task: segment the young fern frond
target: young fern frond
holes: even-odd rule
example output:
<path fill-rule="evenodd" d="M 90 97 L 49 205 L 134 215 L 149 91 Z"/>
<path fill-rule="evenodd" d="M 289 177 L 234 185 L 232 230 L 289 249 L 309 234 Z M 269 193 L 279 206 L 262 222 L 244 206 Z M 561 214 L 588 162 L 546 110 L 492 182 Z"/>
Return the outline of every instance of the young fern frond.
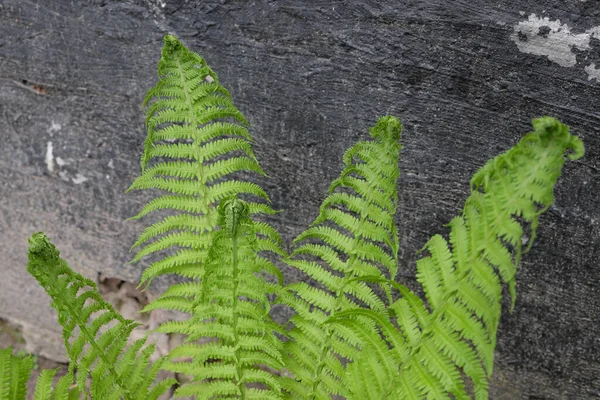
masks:
<path fill-rule="evenodd" d="M 177 389 L 176 396 L 194 396 L 198 399 L 238 398 L 243 399 L 281 399 L 281 389 L 278 377 L 260 367 L 265 366 L 278 371 L 283 367 L 280 343 L 273 333 L 279 329 L 269 316 L 270 305 L 267 297 L 267 293 L 280 291 L 278 285 L 268 283 L 259 274 L 277 272 L 276 266 L 256 253 L 264 248 L 282 254 L 279 235 L 265 224 L 257 224 L 250 219 L 250 210 L 247 203 L 234 197 L 223 199 L 218 208 L 218 224 L 220 228 L 214 233 L 206 262 L 204 284 L 191 284 L 176 287 L 179 294 L 194 298 L 186 312 L 191 314 L 189 320 L 165 323 L 158 328 L 159 332 L 178 333 L 187 336 L 186 343 L 172 350 L 168 361 L 162 368 L 191 376 L 193 380 Z M 189 361 L 177 361 L 184 356 Z M 203 343 L 196 342 L 203 338 Z"/>
<path fill-rule="evenodd" d="M 75 381 L 80 391 L 86 393 L 86 379 L 91 378 L 90 394 L 93 398 L 137 400 L 156 399 L 176 382 L 172 379 L 168 379 L 151 388 L 163 361 L 161 358 L 148 369 L 149 359 L 154 351 L 154 345 L 142 349 L 146 339 L 139 339 L 127 348 L 127 343 L 130 333 L 138 325 L 134 321 L 125 319 L 108 303 L 103 300 L 94 283 L 71 270 L 56 248 L 43 233 L 36 233 L 30 239 L 28 270 L 52 298 L 52 306 L 57 310 L 59 321 L 63 328 L 63 339 L 70 359 L 69 373 L 76 376 Z"/>
<path fill-rule="evenodd" d="M 331 395 L 344 395 L 347 391 L 342 379 L 345 374 L 342 359 L 351 360 L 359 355 L 360 337 L 345 327 L 323 324 L 328 318 L 345 309 L 365 308 L 387 316 L 387 306 L 391 300 L 390 286 L 384 282 L 377 291 L 356 277 L 378 275 L 382 280 L 396 278 L 398 239 L 393 217 L 397 206 L 398 159 L 401 148 L 399 141 L 401 126 L 396 117 L 382 117 L 370 131 L 373 140 L 359 142 L 344 154 L 344 168 L 339 178 L 331 184 L 329 196 L 324 200 L 318 217 L 311 227 L 297 237 L 293 243 L 300 243 L 286 263 L 302 271 L 319 284 L 320 288 L 302 282 L 289 285 L 281 301 L 293 308 L 297 313 L 291 320 L 294 326 L 288 333 L 291 340 L 286 343 L 286 366 L 296 378 L 286 380 L 286 390 L 299 398 L 316 399 L 329 399 Z M 368 329 L 374 329 L 372 322 L 364 318 L 359 321 Z"/>
<path fill-rule="evenodd" d="M 253 172 L 264 175 L 252 149 L 252 139 L 246 128 L 246 119 L 235 107 L 228 91 L 220 84 L 217 76 L 199 55 L 190 51 L 174 36 L 168 35 L 164 37 L 164 45 L 158 67 L 159 81 L 146 95 L 143 105 L 148 105 L 146 121 L 147 133 L 141 162 L 142 175 L 135 180 L 128 190 L 157 189 L 168 192 L 149 202 L 133 220 L 159 210 L 171 210 L 177 213 L 163 218 L 145 229 L 133 246 L 142 248 L 131 262 L 136 262 L 145 256 L 171 250 L 169 255 L 154 262 L 142 274 L 140 285 L 148 285 L 155 277 L 166 274 L 175 274 L 200 282 L 204 274 L 204 265 L 217 221 L 216 207 L 220 200 L 231 195 L 239 195 L 269 200 L 267 194 L 256 184 L 235 179 L 230 175 L 240 172 Z M 158 308 L 185 311 L 191 299 L 186 293 L 187 282 L 171 287 L 170 292 L 153 301 L 144 311 Z M 251 214 L 263 213 L 274 214 L 273 210 L 264 203 L 250 202 L 249 209 Z"/>
<path fill-rule="evenodd" d="M 334 316 L 329 322 L 352 326 L 358 316 L 369 316 L 379 324 L 381 332 L 392 345 L 391 361 L 399 361 L 399 369 L 385 378 L 392 383 L 385 398 L 392 399 L 434 398 L 439 399 L 470 399 L 462 375 L 470 378 L 476 399 L 488 399 L 488 379 L 492 372 L 497 330 L 501 312 L 502 283 L 507 284 L 513 307 L 515 300 L 515 274 L 521 255 L 523 242 L 528 239 L 530 247 L 535 236 L 539 217 L 554 201 L 553 190 L 565 162 L 564 155 L 566 151 L 573 151 L 567 157 L 572 160 L 583 156 L 584 149 L 581 140 L 569 134 L 567 127 L 553 118 L 545 117 L 533 121 L 534 132 L 528 134 L 513 148 L 491 160 L 475 174 L 471 181 L 471 194 L 467 200 L 462 215 L 454 218 L 450 223 L 451 230 L 448 241 L 440 235 L 433 236 L 422 249 L 429 254 L 417 261 L 417 278 L 423 287 L 427 304 L 401 285 L 394 284 L 402 296 L 391 305 L 399 330 L 369 310 L 349 311 Z M 353 397 L 359 398 L 369 389 L 365 387 Z M 524 227 L 529 228 L 529 239 L 524 236 Z"/>

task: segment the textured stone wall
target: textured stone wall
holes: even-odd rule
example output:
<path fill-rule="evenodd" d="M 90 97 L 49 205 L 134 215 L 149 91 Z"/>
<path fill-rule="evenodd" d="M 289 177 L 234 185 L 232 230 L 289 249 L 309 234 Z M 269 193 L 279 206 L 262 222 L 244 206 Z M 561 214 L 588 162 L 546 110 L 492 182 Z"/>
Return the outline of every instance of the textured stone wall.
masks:
<path fill-rule="evenodd" d="M 329 182 L 341 171 L 341 155 L 348 146 L 367 135 L 367 128 L 385 113 L 399 116 L 404 124 L 398 224 L 401 235 L 401 274 L 414 276 L 414 253 L 460 210 L 468 192 L 468 179 L 487 159 L 509 148 L 529 129 L 531 118 L 552 114 L 567 123 L 584 141 L 588 152 L 582 160 L 567 164 L 556 191 L 556 204 L 543 216 L 536 244 L 524 260 L 518 275 L 516 312 L 504 315 L 500 328 L 491 399 L 590 399 L 600 397 L 600 9 L 596 1 L 520 0 L 291 1 L 55 0 L 34 1 L 4 0 L 0 4 L 0 139 L 0 318 L 19 326 L 30 350 L 54 359 L 61 360 L 60 335 L 48 298 L 25 271 L 27 236 L 44 229 L 76 270 L 95 278 L 98 274 L 135 283 L 139 277 L 141 265 L 128 265 L 130 245 L 147 222 L 124 222 L 150 198 L 150 194 L 123 194 L 140 170 L 138 161 L 144 136 L 142 97 L 154 83 L 163 34 L 172 32 L 208 60 L 252 124 L 258 157 L 271 179 L 262 181 L 277 208 L 287 210 L 272 220 L 288 242 L 314 218 Z M 169 283 L 161 281 L 155 291 Z"/>

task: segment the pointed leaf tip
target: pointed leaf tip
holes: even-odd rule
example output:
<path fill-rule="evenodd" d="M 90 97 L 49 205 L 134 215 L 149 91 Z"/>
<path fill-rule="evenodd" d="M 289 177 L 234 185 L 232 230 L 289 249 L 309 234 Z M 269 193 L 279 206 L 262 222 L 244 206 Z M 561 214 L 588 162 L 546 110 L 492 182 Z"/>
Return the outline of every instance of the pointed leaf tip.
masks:
<path fill-rule="evenodd" d="M 165 35 L 163 40 L 164 44 L 162 51 L 163 56 L 165 56 L 165 54 L 171 54 L 171 53 L 176 51 L 182 46 L 184 46 L 182 44 L 176 36 L 172 35 L 168 34 L 170 35 Z"/>
<path fill-rule="evenodd" d="M 391 139 L 394 141 L 398 141 L 400 137 L 402 126 L 400 122 L 396 117 L 392 116 L 384 116 L 378 119 L 378 123 L 369 130 L 372 138 L 380 139 L 387 138 Z"/>

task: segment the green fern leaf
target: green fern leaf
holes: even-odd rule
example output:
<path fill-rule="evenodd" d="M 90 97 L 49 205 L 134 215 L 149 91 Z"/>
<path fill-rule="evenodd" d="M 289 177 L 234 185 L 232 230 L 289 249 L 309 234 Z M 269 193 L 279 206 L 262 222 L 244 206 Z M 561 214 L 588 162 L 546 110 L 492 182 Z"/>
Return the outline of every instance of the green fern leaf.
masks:
<path fill-rule="evenodd" d="M 151 264 L 142 274 L 140 286 L 148 285 L 159 275 L 174 274 L 201 282 L 205 271 L 204 264 L 217 222 L 216 207 L 221 200 L 232 195 L 237 195 L 268 200 L 267 194 L 256 184 L 234 179 L 241 172 L 251 172 L 266 175 L 257 161 L 252 148 L 252 139 L 246 127 L 247 121 L 234 106 L 229 93 L 220 83 L 217 76 L 199 55 L 189 50 L 174 36 L 166 35 L 158 67 L 159 81 L 147 94 L 143 104 L 148 106 L 146 119 L 147 133 L 141 162 L 143 174 L 136 179 L 128 190 L 158 189 L 169 193 L 153 199 L 133 219 L 138 219 L 157 210 L 173 210 L 177 215 L 168 215 L 145 229 L 133 246 L 141 249 L 131 262 L 136 262 L 146 256 L 158 254 L 159 259 Z M 161 308 L 183 311 L 187 296 L 174 297 L 174 291 L 155 300 L 146 310 Z M 252 203 L 250 214 L 275 213 L 267 204 Z M 163 251 L 169 255 L 161 258 Z"/>
<path fill-rule="evenodd" d="M 26 384 L 29 379 L 33 365 L 33 359 L 29 356 L 24 358 L 18 357 L 12 354 L 12 346 L 5 349 L 0 349 L 0 400 L 25 400 L 27 391 Z"/>
<path fill-rule="evenodd" d="M 58 369 L 54 369 L 52 370 L 43 370 L 40 374 L 36 383 L 34 395 L 34 400 L 51 400 L 52 390 L 52 385 L 53 379 Z"/>
<path fill-rule="evenodd" d="M 80 400 L 80 392 L 78 388 L 73 385 L 74 379 L 73 375 L 69 373 L 60 378 L 54 388 L 52 387 L 53 379 L 59 369 L 55 369 L 51 370 L 43 370 L 40 374 L 36 383 L 34 395 L 34 400 Z"/>
<path fill-rule="evenodd" d="M 68 373 L 59 379 L 59 380 L 55 386 L 52 395 L 52 400 L 78 400 L 80 396 L 79 395 L 79 390 L 77 386 L 73 387 L 74 377 L 71 373 Z"/>
<path fill-rule="evenodd" d="M 272 332 L 280 330 L 269 317 L 270 305 L 266 294 L 273 289 L 278 290 L 276 286 L 266 284 L 258 274 L 270 263 L 257 254 L 261 247 L 281 251 L 278 244 L 280 238 L 268 225 L 254 223 L 250 218 L 250 208 L 248 204 L 232 196 L 221 201 L 218 210 L 218 230 L 214 233 L 207 258 L 203 283 L 189 282 L 174 286 L 165 293 L 159 301 L 160 306 L 170 299 L 175 302 L 185 299 L 179 305 L 167 305 L 172 308 L 184 308 L 191 316 L 189 320 L 167 322 L 158 327 L 159 332 L 184 334 L 187 338 L 184 344 L 172 350 L 165 365 L 165 369 L 191 376 L 193 380 L 177 389 L 176 396 L 194 396 L 199 399 L 242 398 L 281 398 L 281 389 L 278 377 L 261 369 L 261 365 L 277 370 L 283 367 L 280 344 Z M 266 272 L 277 270 L 271 263 Z M 260 241 L 269 242 L 269 246 L 259 245 Z M 203 344 L 195 343 L 199 339 L 203 340 Z M 190 361 L 181 361 L 183 357 Z M 266 236 L 261 239 L 258 234 Z"/>
<path fill-rule="evenodd" d="M 152 346 L 138 353 L 145 343 L 145 338 L 135 342 L 126 350 L 127 341 L 131 332 L 137 325 L 134 321 L 125 319 L 113 309 L 111 305 L 104 301 L 93 282 L 72 271 L 61 257 L 59 252 L 43 233 L 36 233 L 30 239 L 28 271 L 36 278 L 52 299 L 51 305 L 58 311 L 59 322 L 63 327 L 63 337 L 69 358 L 69 373 L 76 376 L 76 383 L 81 392 L 86 392 L 86 379 L 92 377 L 91 395 L 95 398 L 107 398 L 107 394 L 116 399 L 135 399 L 140 398 L 149 399 L 149 388 L 140 385 L 145 376 L 149 358 L 154 351 Z M 138 370 L 138 375 L 131 375 L 132 370 Z M 64 396 L 67 392 L 63 390 L 58 396 Z M 169 386 L 173 384 L 171 379 Z"/>
<path fill-rule="evenodd" d="M 287 333 L 291 339 L 286 344 L 286 366 L 295 377 L 285 381 L 285 389 L 295 397 L 310 399 L 329 399 L 331 395 L 348 395 L 348 387 L 343 381 L 346 372 L 339 359 L 352 360 L 358 357 L 364 333 L 359 334 L 345 326 L 323 323 L 343 310 L 361 308 L 373 310 L 387 317 L 387 306 L 391 300 L 389 287 L 384 278 L 396 278 L 398 239 L 393 218 L 397 204 L 398 159 L 401 147 L 398 142 L 401 128 L 398 120 L 392 117 L 382 117 L 370 131 L 374 140 L 359 142 L 344 154 L 345 167 L 340 177 L 331 184 L 329 196 L 324 200 L 318 217 L 311 227 L 298 236 L 294 241 L 298 246 L 287 263 L 307 274 L 309 278 L 318 282 L 319 288 L 305 283 L 296 283 L 288 286 L 280 301 L 292 307 L 298 313 L 290 320 L 295 327 Z M 356 277 L 374 275 L 382 278 L 378 283 L 384 294 L 383 298 L 364 282 L 357 281 Z M 364 329 L 374 331 L 374 324 L 368 318 L 359 318 L 356 323 Z M 371 364 L 373 368 L 380 369 L 381 365 Z M 371 339 L 381 347 L 383 342 Z"/>

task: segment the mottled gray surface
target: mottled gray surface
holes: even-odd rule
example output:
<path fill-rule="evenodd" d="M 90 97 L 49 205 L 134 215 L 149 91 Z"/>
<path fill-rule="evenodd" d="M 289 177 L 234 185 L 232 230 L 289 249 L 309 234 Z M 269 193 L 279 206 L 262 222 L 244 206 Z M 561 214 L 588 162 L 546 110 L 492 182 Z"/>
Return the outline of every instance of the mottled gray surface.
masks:
<path fill-rule="evenodd" d="M 596 1 L 521 0 L 471 1 L 412 0 L 402 1 L 201 1 L 141 0 L 123 2 L 96 0 L 1 1 L 0 6 L 0 239 L 0 317 L 20 325 L 31 349 L 56 360 L 60 339 L 53 312 L 44 293 L 25 272 L 27 235 L 39 230 L 46 231 L 74 267 L 93 278 L 100 272 L 134 282 L 140 277 L 140 265 L 127 265 L 129 247 L 147 222 L 123 222 L 149 199 L 150 194 L 123 195 L 125 190 L 139 172 L 139 157 L 144 134 L 141 100 L 146 90 L 154 84 L 163 33 L 174 33 L 208 60 L 253 126 L 257 154 L 271 179 L 262 181 L 277 208 L 288 210 L 273 220 L 288 242 L 314 217 L 330 180 L 340 172 L 342 151 L 362 137 L 379 115 L 392 114 L 401 117 L 405 126 L 398 224 L 402 237 L 402 273 L 414 274 L 414 253 L 460 210 L 467 194 L 469 176 L 490 157 L 511 147 L 529 128 L 531 118 L 547 114 L 561 118 L 585 141 L 587 154 L 580 162 L 568 163 L 556 191 L 556 203 L 542 219 L 537 241 L 519 269 L 516 311 L 502 318 L 491 399 L 585 399 L 600 398 L 600 72 L 600 7 Z M 52 142 L 52 157 L 47 159 L 48 142 Z"/>

